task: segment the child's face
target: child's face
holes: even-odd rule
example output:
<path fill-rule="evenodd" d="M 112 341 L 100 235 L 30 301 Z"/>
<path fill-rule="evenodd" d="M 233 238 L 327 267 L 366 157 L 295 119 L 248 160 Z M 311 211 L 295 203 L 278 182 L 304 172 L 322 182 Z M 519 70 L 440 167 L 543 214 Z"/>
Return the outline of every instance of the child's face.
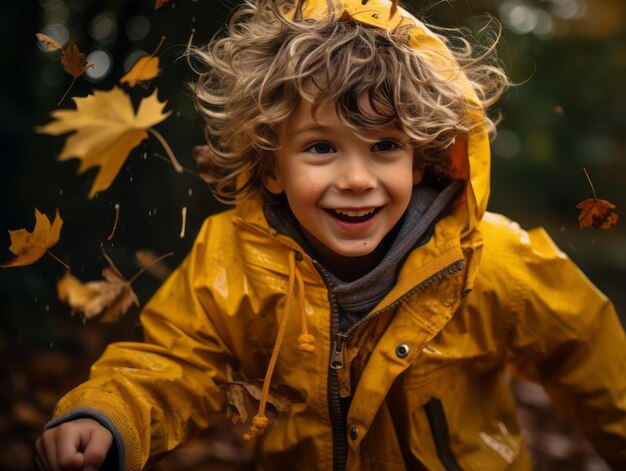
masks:
<path fill-rule="evenodd" d="M 359 257 L 373 252 L 402 216 L 408 206 L 413 186 L 421 180 L 423 171 L 413 169 L 413 147 L 408 143 L 408 136 L 393 126 L 363 129 L 360 135 L 339 120 L 333 103 L 325 103 L 317 111 L 315 120 L 312 115 L 310 102 L 302 100 L 297 110 L 280 132 L 281 148 L 275 153 L 277 164 L 276 174 L 266 177 L 265 187 L 274 194 L 285 193 L 291 209 L 313 249 L 326 256 Z"/>

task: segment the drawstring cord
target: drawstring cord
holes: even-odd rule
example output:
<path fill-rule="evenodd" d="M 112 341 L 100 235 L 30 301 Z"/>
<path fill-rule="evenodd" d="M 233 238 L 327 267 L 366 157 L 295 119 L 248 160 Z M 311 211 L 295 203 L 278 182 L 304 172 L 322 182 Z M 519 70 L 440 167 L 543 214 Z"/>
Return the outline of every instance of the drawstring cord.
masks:
<path fill-rule="evenodd" d="M 314 336 L 309 333 L 306 320 L 305 302 L 304 295 L 304 284 L 302 276 L 296 265 L 296 253 L 292 250 L 289 254 L 289 271 L 288 286 L 284 308 L 281 317 L 277 336 L 264 379 L 257 415 L 253 417 L 251 426 L 248 433 L 244 434 L 243 439 L 250 440 L 261 435 L 269 424 L 269 420 L 265 415 L 266 406 L 269 394 L 270 383 L 284 337 L 288 318 L 291 311 L 295 295 L 296 282 L 298 289 L 298 307 L 300 312 L 301 334 L 297 337 L 298 349 L 308 352 L 313 352 L 315 348 L 314 344 L 315 340 Z"/>

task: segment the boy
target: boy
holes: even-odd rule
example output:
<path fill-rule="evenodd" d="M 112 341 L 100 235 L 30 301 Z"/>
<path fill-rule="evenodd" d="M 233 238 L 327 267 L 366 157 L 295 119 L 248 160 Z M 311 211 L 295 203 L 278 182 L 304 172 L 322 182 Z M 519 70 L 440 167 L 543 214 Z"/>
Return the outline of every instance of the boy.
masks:
<path fill-rule="evenodd" d="M 175 447 L 191 434 L 207 426 L 207 417 L 225 404 L 219 387 L 240 376 L 247 380 L 265 378 L 258 410 L 246 438 L 258 438 L 259 469 L 407 470 L 525 470 L 531 467 L 507 383 L 506 367 L 543 384 L 560 410 L 576 418 L 596 448 L 615 469 L 626 469 L 626 340 L 613 308 L 540 229 L 527 233 L 502 216 L 486 213 L 489 175 L 489 134 L 494 125 L 483 112 L 503 92 L 507 81 L 500 70 L 473 59 L 469 50 L 454 50 L 402 9 L 391 16 L 387 0 L 267 1 L 246 4 L 232 19 L 229 33 L 195 54 L 210 66 L 195 86 L 198 106 L 207 118 L 210 156 L 206 170 L 220 198 L 239 202 L 233 210 L 207 219 L 189 255 L 140 315 L 147 343 L 112 344 L 92 369 L 90 380 L 62 398 L 36 449 L 44 469 L 91 469 L 101 467 L 106 455 L 118 469 L 140 470 L 154 457 Z M 301 398 L 271 425 L 265 413 L 271 384 L 293 389 Z"/>

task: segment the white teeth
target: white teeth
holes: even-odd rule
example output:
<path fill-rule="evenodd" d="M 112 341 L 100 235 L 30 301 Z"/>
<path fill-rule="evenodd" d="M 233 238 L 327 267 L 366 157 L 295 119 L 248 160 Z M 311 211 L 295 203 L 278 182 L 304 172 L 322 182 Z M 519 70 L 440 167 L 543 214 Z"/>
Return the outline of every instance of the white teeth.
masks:
<path fill-rule="evenodd" d="M 369 209 L 359 210 L 337 209 L 333 210 L 337 213 L 351 217 L 361 217 L 369 214 L 373 212 L 374 212 L 375 208 L 371 208 Z"/>

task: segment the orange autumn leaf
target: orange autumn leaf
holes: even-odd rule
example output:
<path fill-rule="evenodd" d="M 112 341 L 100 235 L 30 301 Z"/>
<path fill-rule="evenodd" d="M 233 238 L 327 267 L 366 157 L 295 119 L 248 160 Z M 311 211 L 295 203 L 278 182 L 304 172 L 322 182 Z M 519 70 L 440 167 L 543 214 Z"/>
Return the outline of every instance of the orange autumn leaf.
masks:
<path fill-rule="evenodd" d="M 169 0 L 156 0 L 154 8 L 155 10 L 160 8 L 165 4 L 169 2 Z"/>
<path fill-rule="evenodd" d="M 124 315 L 133 304 L 139 307 L 139 301 L 129 282 L 113 267 L 106 267 L 102 273 L 104 280 L 83 283 L 68 272 L 59 281 L 57 285 L 57 291 L 59 299 L 67 304 L 86 319 L 91 319 L 100 315 L 100 322 L 116 322 Z"/>
<path fill-rule="evenodd" d="M 48 217 L 44 214 L 35 209 L 35 226 L 32 232 L 22 229 L 9 231 L 11 242 L 9 249 L 16 257 L 1 266 L 4 267 L 14 267 L 30 265 L 38 260 L 52 247 L 58 243 L 63 222 L 58 210 L 57 210 L 52 224 Z"/>
<path fill-rule="evenodd" d="M 581 213 L 579 215 L 579 222 L 581 229 L 596 228 L 609 229 L 617 224 L 619 220 L 619 216 L 615 213 L 610 211 L 616 208 L 615 205 L 606 200 L 591 198 L 589 198 L 578 204 L 577 208 L 581 209 Z"/>
<path fill-rule="evenodd" d="M 81 53 L 77 45 L 72 42 L 64 52 L 60 62 L 64 65 L 64 70 L 69 73 L 72 77 L 77 78 L 84 74 L 87 69 L 93 66 L 93 64 L 89 64 L 86 59 L 84 53 Z"/>
<path fill-rule="evenodd" d="M 148 131 L 156 135 L 151 126 L 163 121 L 172 112 L 162 113 L 166 103 L 158 101 L 157 90 L 150 96 L 141 100 L 136 114 L 130 98 L 122 89 L 116 87 L 108 91 L 95 91 L 93 95 L 74 99 L 76 110 L 57 110 L 52 113 L 53 121 L 36 129 L 40 132 L 53 135 L 59 135 L 74 131 L 68 138 L 62 151 L 58 158 L 62 160 L 77 158 L 81 160 L 78 172 L 82 173 L 93 167 L 100 167 L 89 194 L 90 198 L 100 191 L 108 189 L 119 172 L 131 151 L 149 136 Z"/>
<path fill-rule="evenodd" d="M 157 77 L 160 73 L 159 64 L 159 57 L 145 56 L 138 59 L 128 72 L 120 79 L 120 83 L 127 83 L 132 87 L 136 86 L 138 82 L 150 80 Z"/>
<path fill-rule="evenodd" d="M 39 42 L 42 46 L 47 52 L 52 52 L 61 49 L 63 49 L 60 43 L 49 36 L 45 35 L 41 33 L 36 33 L 36 37 Z"/>

